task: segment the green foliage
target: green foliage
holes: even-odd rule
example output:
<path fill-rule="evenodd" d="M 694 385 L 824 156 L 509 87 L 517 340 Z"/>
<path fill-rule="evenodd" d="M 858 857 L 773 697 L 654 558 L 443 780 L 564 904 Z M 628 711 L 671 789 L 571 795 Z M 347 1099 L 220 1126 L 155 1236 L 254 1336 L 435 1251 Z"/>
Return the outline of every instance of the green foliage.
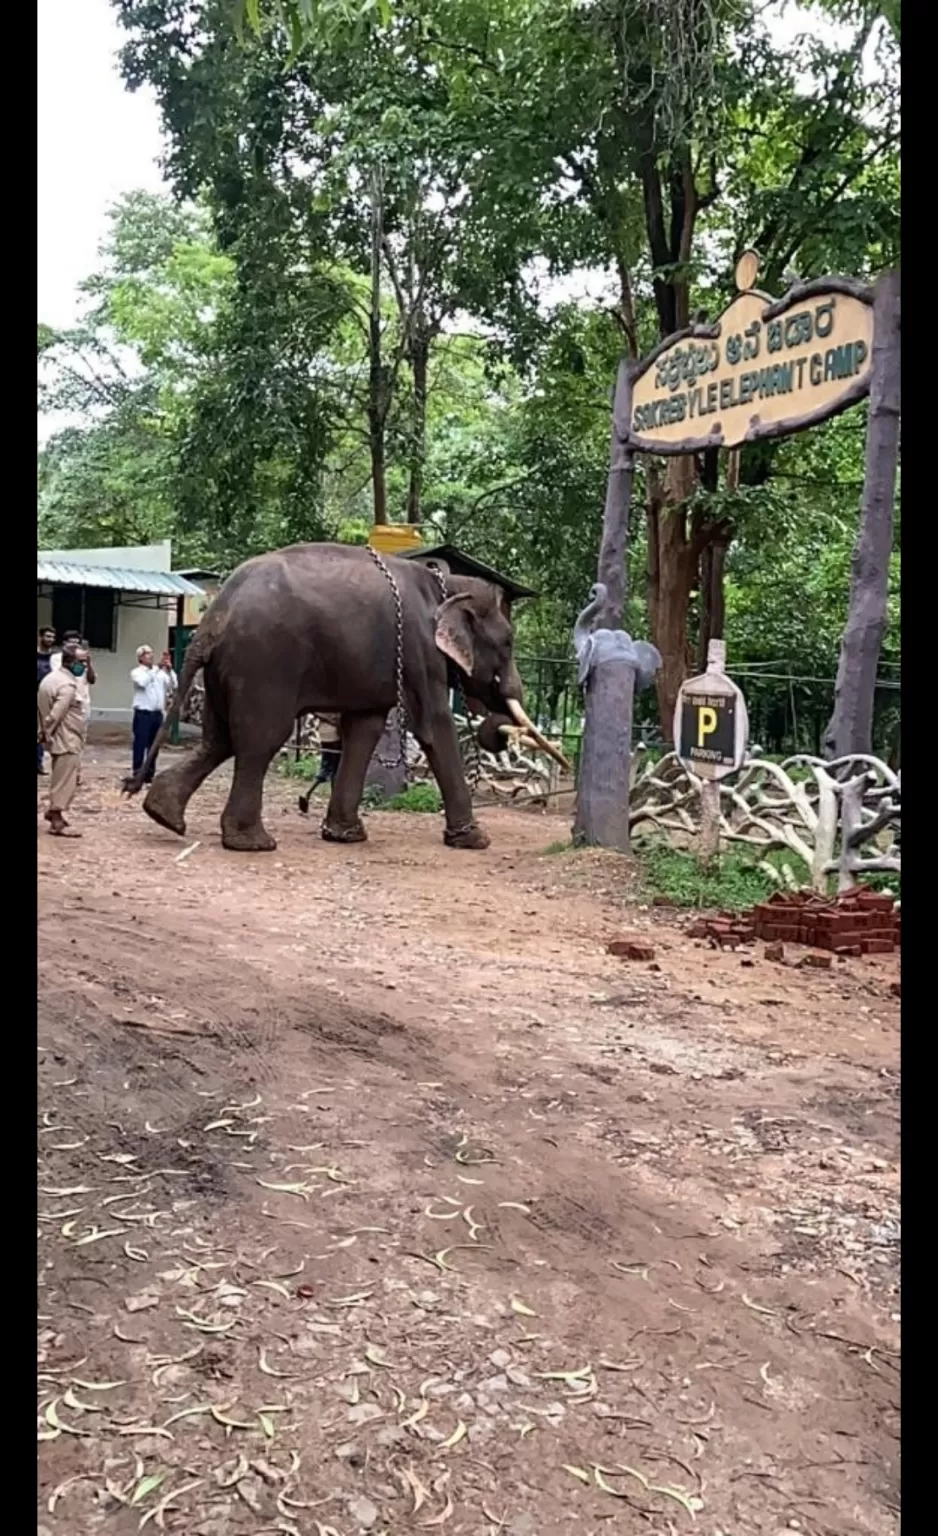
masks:
<path fill-rule="evenodd" d="M 317 775 L 320 763 L 320 757 L 316 754 L 301 753 L 298 759 L 292 754 L 278 759 L 276 770 L 278 774 L 284 777 L 298 779 L 311 784 Z"/>
<path fill-rule="evenodd" d="M 708 866 L 704 866 L 693 852 L 674 849 L 664 841 L 649 839 L 636 844 L 634 852 L 639 872 L 637 898 L 650 900 L 659 895 L 675 906 L 739 911 L 765 900 L 779 886 L 766 872 L 758 868 L 758 862 L 751 854 L 729 847 Z"/>
<path fill-rule="evenodd" d="M 609 394 L 621 349 L 639 352 L 700 307 L 713 316 L 731 294 L 734 255 L 750 242 L 762 253 L 760 286 L 779 293 L 791 271 L 872 273 L 898 258 L 898 13 L 874 0 L 831 0 L 796 8 L 803 34 L 781 47 L 757 0 L 419 0 L 113 0 L 126 40 L 121 64 L 129 87 L 149 86 L 160 104 L 176 201 L 133 193 L 116 207 L 100 268 L 85 284 L 86 314 L 72 333 L 38 329 L 41 409 L 67 421 L 39 456 L 40 539 L 46 545 L 128 543 L 173 536 L 177 559 L 229 569 L 255 551 L 310 537 L 364 543 L 371 520 L 369 330 L 380 329 L 389 516 L 398 520 L 418 486 L 427 541 L 453 541 L 542 594 L 516 610 L 519 653 L 558 658 L 550 689 L 569 681 L 570 628 L 595 576 L 609 449 Z M 819 679 L 834 677 L 863 472 L 862 411 L 795 439 L 744 451 L 740 486 L 696 493 L 680 515 L 729 530 L 725 588 L 730 663 L 784 661 Z M 651 550 L 644 513 L 648 487 L 640 465 L 634 492 L 626 627 L 647 636 Z M 782 682 L 754 685 L 757 707 L 823 711 L 831 693 L 802 695 Z M 381 189 L 381 286 L 377 317 L 370 314 L 374 187 Z M 885 659 L 898 659 L 898 536 Z M 691 646 L 702 618 L 694 596 L 687 625 Z M 840 26 L 836 36 L 814 24 L 820 11 Z M 417 386 L 421 359 L 427 364 L 426 401 Z M 579 296 L 586 270 L 598 299 Z"/>
<path fill-rule="evenodd" d="M 388 811 L 399 811 L 417 813 L 440 813 L 443 808 L 442 800 L 436 785 L 426 782 L 411 784 L 404 791 L 397 795 L 376 803 L 376 808 Z"/>

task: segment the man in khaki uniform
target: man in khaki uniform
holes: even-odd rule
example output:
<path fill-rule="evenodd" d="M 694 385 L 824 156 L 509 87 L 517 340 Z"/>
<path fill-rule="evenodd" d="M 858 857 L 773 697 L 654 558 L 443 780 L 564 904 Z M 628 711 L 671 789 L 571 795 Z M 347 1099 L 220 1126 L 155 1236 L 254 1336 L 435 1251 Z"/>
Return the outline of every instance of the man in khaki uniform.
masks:
<path fill-rule="evenodd" d="M 90 713 L 90 692 L 86 675 L 87 652 L 73 641 L 63 643 L 62 664 L 44 678 L 38 689 L 38 715 L 39 735 L 51 755 L 52 767 L 48 808 L 45 814 L 51 835 L 77 837 L 82 835 L 70 827 L 64 816 L 73 801 L 78 784 L 81 754 L 85 744 Z"/>

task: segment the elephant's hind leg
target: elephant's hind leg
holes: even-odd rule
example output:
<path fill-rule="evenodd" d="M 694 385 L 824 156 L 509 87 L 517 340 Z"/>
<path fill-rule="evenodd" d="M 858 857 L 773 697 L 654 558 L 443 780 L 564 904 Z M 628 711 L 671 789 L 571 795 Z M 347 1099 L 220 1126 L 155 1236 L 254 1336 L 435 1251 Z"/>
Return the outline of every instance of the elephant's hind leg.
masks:
<path fill-rule="evenodd" d="M 342 751 L 340 763 L 321 830 L 322 838 L 328 841 L 346 843 L 366 841 L 367 835 L 358 813 L 367 770 L 384 729 L 387 715 L 380 713 L 341 717 Z"/>
<path fill-rule="evenodd" d="M 283 736 L 269 747 L 236 753 L 233 782 L 221 819 L 223 847 L 228 850 L 250 852 L 274 851 L 277 845 L 275 839 L 265 828 L 262 818 L 262 806 L 264 779 L 271 760 L 282 743 Z"/>
<path fill-rule="evenodd" d="M 156 776 L 143 802 L 143 809 L 158 824 L 182 836 L 186 831 L 185 812 L 188 801 L 212 771 L 228 759 L 232 753 L 227 731 L 216 725 L 195 750 L 185 756 L 183 760 Z"/>

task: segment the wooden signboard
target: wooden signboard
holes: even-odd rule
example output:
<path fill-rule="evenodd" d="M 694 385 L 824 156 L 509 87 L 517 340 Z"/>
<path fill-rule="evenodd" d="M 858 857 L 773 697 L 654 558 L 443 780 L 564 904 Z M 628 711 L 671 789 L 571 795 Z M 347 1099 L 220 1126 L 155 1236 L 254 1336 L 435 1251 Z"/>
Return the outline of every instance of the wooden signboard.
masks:
<path fill-rule="evenodd" d="M 827 278 L 795 286 L 778 302 L 753 288 L 759 264 L 754 252 L 745 252 L 736 267 L 736 283 L 740 291 L 714 325 L 695 325 L 676 335 L 651 352 L 634 375 L 627 443 L 631 449 L 666 455 L 686 453 L 716 446 L 726 448 L 797 431 L 818 423 L 858 402 L 870 392 L 873 342 L 873 291 L 847 279 Z"/>
<path fill-rule="evenodd" d="M 708 669 L 704 674 L 685 681 L 681 686 L 675 710 L 674 737 L 678 757 L 687 769 L 701 779 L 715 781 L 736 771 L 744 762 L 748 741 L 748 715 L 741 689 L 724 673 L 725 647 L 722 641 L 711 641 L 708 653 Z"/>

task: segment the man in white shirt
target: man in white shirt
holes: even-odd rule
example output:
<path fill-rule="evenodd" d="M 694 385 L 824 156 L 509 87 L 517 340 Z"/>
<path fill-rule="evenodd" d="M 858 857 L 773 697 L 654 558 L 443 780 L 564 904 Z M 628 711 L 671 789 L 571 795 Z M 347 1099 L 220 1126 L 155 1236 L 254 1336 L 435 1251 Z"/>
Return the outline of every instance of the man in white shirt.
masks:
<path fill-rule="evenodd" d="M 142 645 L 136 652 L 137 663 L 130 675 L 134 686 L 133 701 L 133 774 L 141 768 L 163 722 L 168 700 L 177 687 L 177 679 L 167 650 L 163 652 L 159 666 L 155 666 L 152 648 Z M 155 775 L 156 761 L 155 757 L 150 764 L 144 781 L 150 783 Z"/>

